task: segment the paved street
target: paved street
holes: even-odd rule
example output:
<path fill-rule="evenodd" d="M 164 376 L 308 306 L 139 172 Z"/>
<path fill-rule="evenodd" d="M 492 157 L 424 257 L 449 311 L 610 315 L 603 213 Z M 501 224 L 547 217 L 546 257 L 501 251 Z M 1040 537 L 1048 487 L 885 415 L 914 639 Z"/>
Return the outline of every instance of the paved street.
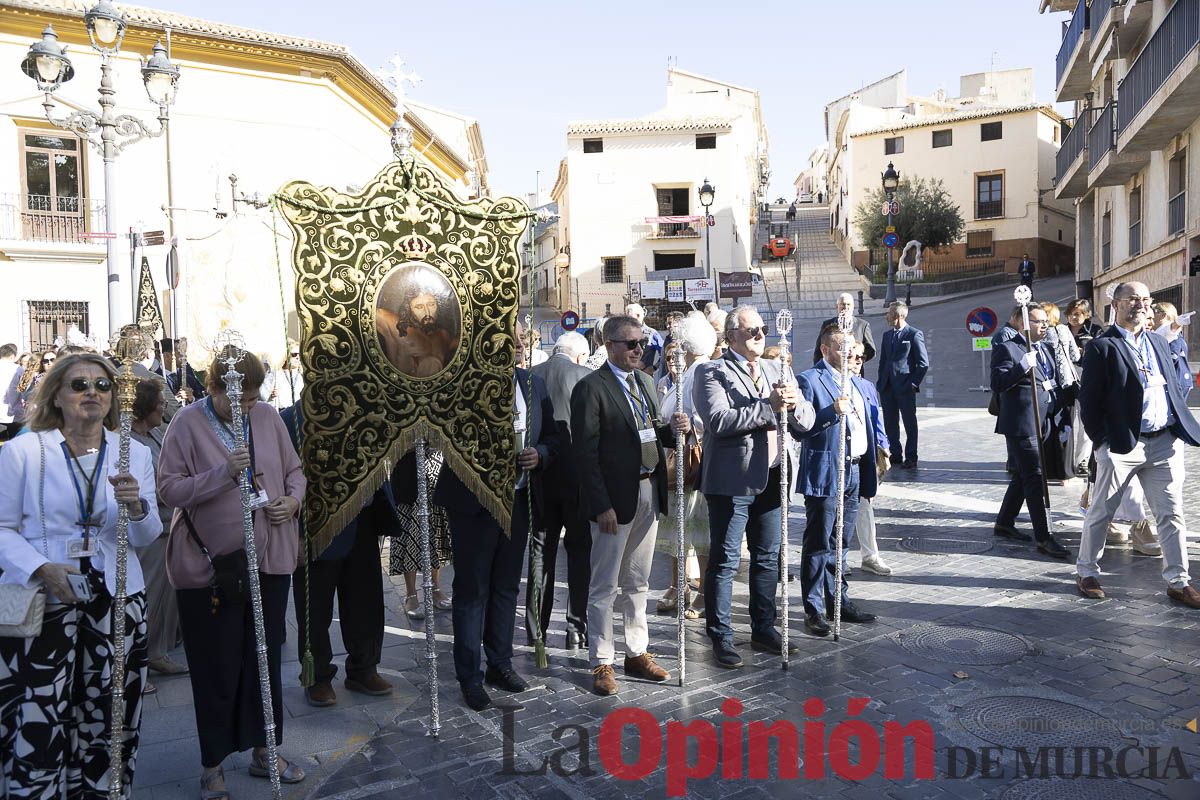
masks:
<path fill-rule="evenodd" d="M 886 580 L 854 570 L 852 595 L 881 619 L 871 626 L 846 625 L 841 643 L 805 636 L 797 602 L 792 605 L 792 637 L 801 650 L 784 673 L 775 658 L 749 650 L 744 583 L 735 593 L 735 619 L 746 668 L 727 672 L 712 665 L 701 622 L 688 623 L 688 687 L 621 680 L 618 698 L 594 697 L 585 661 L 551 648 L 549 669 L 536 670 L 530 648 L 521 647 L 515 666 L 535 687 L 520 696 L 492 693 L 497 703 L 509 706 L 513 744 L 508 772 L 529 772 L 557 751 L 558 773 L 578 770 L 579 735 L 586 736 L 591 774 L 505 774 L 505 713 L 494 708 L 477 715 L 463 707 L 451 672 L 449 615 L 438 617 L 442 733 L 438 741 L 426 736 L 427 708 L 421 627 L 396 613 L 401 596 L 391 594 L 383 673 L 398 686 L 393 697 L 366 701 L 339 688 L 339 705 L 319 711 L 306 706 L 298 683 L 293 626 L 285 666 L 284 755 L 300 759 L 311 778 L 287 791 L 289 797 L 353 799 L 402 796 L 540 798 L 665 797 L 669 747 L 663 746 L 659 768 L 632 782 L 611 777 L 601 764 L 601 723 L 618 707 L 643 708 L 660 721 L 729 721 L 720 704 L 731 697 L 743 703 L 742 722 L 790 720 L 802 729 L 807 698 L 823 700 L 827 737 L 846 716 L 849 697 L 871 698 L 860 717 L 878 732 L 886 722 L 928 721 L 934 733 L 935 780 L 914 780 L 911 746 L 904 776 L 887 778 L 881 765 L 860 782 L 834 777 L 832 760 L 822 780 L 778 780 L 778 758 L 771 749 L 770 780 L 707 778 L 686 783 L 688 796 L 746 798 L 797 795 L 851 798 L 1196 798 L 1200 781 L 1160 776 L 1173 746 L 1189 775 L 1200 768 L 1200 737 L 1183 727 L 1200 713 L 1194 679 L 1200 660 L 1200 614 L 1167 602 L 1158 560 L 1110 549 L 1105 558 L 1107 601 L 1086 602 L 1073 591 L 1071 564 L 1043 558 L 1029 547 L 994 543 L 989 528 L 1003 490 L 1002 443 L 984 410 L 941 407 L 920 409 L 924 432 L 919 472 L 894 471 L 876 502 L 881 547 L 897 574 Z M 199 767 L 188 681 L 184 678 L 155 679 L 160 693 L 148 699 L 137 784 L 137 798 L 194 797 Z M 1155 778 L 1062 781 L 1014 776 L 1018 763 L 1010 748 L 990 777 L 948 778 L 947 748 L 1018 747 L 1066 747 L 1064 769 L 1071 775 L 1074 748 L 1142 748 L 1127 754 L 1126 775 L 1143 767 L 1155 746 Z M 1078 486 L 1053 489 L 1055 515 L 1063 541 L 1073 548 L 1079 538 Z M 652 617 L 652 649 L 667 668 L 675 672 L 674 617 Z M 237 798 L 270 796 L 267 783 L 247 777 L 245 755 L 234 759 L 228 785 Z M 560 646 L 565 574 L 561 557 L 552 646 Z M 792 514 L 790 564 L 798 564 L 802 514 Z M 658 556 L 651 582 L 655 598 L 667 580 L 669 560 Z M 627 728 L 623 753 L 628 764 L 638 761 L 633 728 Z M 1187 488 L 1192 509 L 1200 497 L 1200 484 L 1192 477 Z M 1200 452 L 1188 453 L 1189 474 L 1200 471 Z M 696 764 L 696 744 L 692 742 L 687 763 Z M 1188 522 L 1195 532 L 1200 518 L 1192 512 Z"/>

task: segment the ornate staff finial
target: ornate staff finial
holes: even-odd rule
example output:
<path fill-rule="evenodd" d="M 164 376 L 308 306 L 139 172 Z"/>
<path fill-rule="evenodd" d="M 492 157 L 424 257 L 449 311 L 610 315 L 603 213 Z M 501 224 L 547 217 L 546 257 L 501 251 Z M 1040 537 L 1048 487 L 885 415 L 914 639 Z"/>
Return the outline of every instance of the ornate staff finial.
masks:
<path fill-rule="evenodd" d="M 791 311 L 787 309 L 782 309 L 776 315 L 776 330 L 777 334 L 781 339 L 787 337 L 792 327 L 793 319 Z"/>
<path fill-rule="evenodd" d="M 1013 295 L 1015 302 L 1021 305 L 1028 305 L 1032 298 L 1032 290 L 1027 286 L 1021 285 L 1015 288 Z"/>
<path fill-rule="evenodd" d="M 223 329 L 213 340 L 212 349 L 218 356 L 218 360 L 225 364 L 227 369 L 223 377 L 227 393 L 236 406 L 242 394 L 242 384 L 243 374 L 237 370 L 237 365 L 246 354 L 245 341 L 241 334 L 232 329 Z"/>

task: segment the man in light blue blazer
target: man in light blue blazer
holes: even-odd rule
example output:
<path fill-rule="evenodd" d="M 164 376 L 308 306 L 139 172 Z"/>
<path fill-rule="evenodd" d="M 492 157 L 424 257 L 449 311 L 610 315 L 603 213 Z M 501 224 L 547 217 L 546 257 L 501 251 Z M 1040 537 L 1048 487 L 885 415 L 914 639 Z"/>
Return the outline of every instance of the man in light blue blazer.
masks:
<path fill-rule="evenodd" d="M 838 469 L 844 469 L 846 477 L 842 499 L 843 517 L 843 577 L 845 572 L 845 554 L 851 544 L 860 497 L 874 497 L 877 485 L 875 444 L 877 440 L 876 424 L 867 399 L 869 394 L 858 377 L 851 377 L 848 397 L 841 394 L 841 382 L 843 336 L 853 348 L 853 338 L 830 326 L 821 335 L 822 361 L 798 376 L 800 395 L 815 407 L 815 423 L 802 437 L 801 463 L 797 471 L 797 491 L 805 496 L 806 525 L 803 539 L 801 585 L 808 633 L 825 637 L 831 630 L 824 620 L 832 617 L 835 590 L 842 594 L 842 619 L 849 622 L 872 622 L 876 617 L 860 609 L 848 599 L 848 584 L 844 577 L 840 587 L 835 587 L 836 563 L 834 531 L 837 506 Z M 847 417 L 845 463 L 838 464 L 840 424 L 839 417 Z"/>
<path fill-rule="evenodd" d="M 723 357 L 702 363 L 696 370 L 693 387 L 693 402 L 704 425 L 700 487 L 708 505 L 710 525 L 710 554 L 704 582 L 706 631 L 713 643 L 717 664 L 728 669 L 742 666 L 742 660 L 734 646 L 731 619 L 732 586 L 739 564 L 743 536 L 751 556 L 749 607 L 753 649 L 781 654 L 783 638 L 775 628 L 775 589 L 778 579 L 782 505 L 780 494 L 781 460 L 789 451 L 778 447 L 778 411 L 788 408 L 788 427 L 798 435 L 812 426 L 814 413 L 811 403 L 799 400 L 794 384 L 782 382 L 782 361 L 761 359 L 765 346 L 765 324 L 755 308 L 741 305 L 726 317 L 725 336 L 730 347 Z"/>
<path fill-rule="evenodd" d="M 918 458 L 918 432 L 916 408 L 916 395 L 927 373 L 929 365 L 923 332 L 907 324 L 908 306 L 901 302 L 891 303 L 887 317 L 891 327 L 885 332 L 881 344 L 879 374 L 877 384 L 882 406 L 885 429 L 891 445 L 891 461 L 906 468 L 916 468 Z M 906 440 L 901 449 L 900 426 L 902 417 Z"/>

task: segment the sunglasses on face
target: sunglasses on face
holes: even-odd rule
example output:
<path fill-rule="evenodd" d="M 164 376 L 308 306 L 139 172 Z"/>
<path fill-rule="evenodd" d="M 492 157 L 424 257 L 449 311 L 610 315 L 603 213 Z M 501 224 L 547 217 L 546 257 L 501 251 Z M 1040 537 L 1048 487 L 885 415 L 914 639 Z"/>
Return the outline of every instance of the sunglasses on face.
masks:
<path fill-rule="evenodd" d="M 627 350 L 645 349 L 649 344 L 649 339 L 631 339 L 629 340 L 613 340 L 613 344 L 620 344 L 625 346 Z"/>
<path fill-rule="evenodd" d="M 40 363 L 47 364 L 52 363 L 56 360 L 55 357 L 51 357 L 47 358 L 43 358 Z"/>
<path fill-rule="evenodd" d="M 752 327 L 740 329 L 742 332 L 746 333 L 749 339 L 757 339 L 766 335 L 766 327 Z"/>
<path fill-rule="evenodd" d="M 107 378 L 99 378 L 92 381 L 81 378 L 77 378 L 70 381 L 68 385 L 71 390 L 77 393 L 84 393 L 93 388 L 99 393 L 107 393 L 111 391 L 113 385 L 111 380 Z"/>
<path fill-rule="evenodd" d="M 850 354 L 850 360 L 855 361 L 863 361 L 865 357 L 863 354 Z"/>

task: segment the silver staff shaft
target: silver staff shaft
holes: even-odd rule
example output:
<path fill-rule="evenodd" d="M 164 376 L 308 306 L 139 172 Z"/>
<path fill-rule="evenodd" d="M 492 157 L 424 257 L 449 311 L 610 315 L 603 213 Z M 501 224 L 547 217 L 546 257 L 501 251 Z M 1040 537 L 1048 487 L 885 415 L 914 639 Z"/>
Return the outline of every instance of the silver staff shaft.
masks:
<path fill-rule="evenodd" d="M 430 723 L 427 735 L 437 738 L 440 732 L 440 715 L 437 670 L 436 642 L 434 628 L 434 605 L 433 596 L 431 531 L 429 521 L 429 506 L 427 468 L 427 442 L 423 437 L 416 440 L 415 451 L 417 482 L 417 512 L 419 533 L 422 547 L 423 601 L 425 615 L 426 675 L 430 706 Z"/>
<path fill-rule="evenodd" d="M 1034 427 L 1041 470 L 1041 488 L 1046 512 L 1048 533 L 1052 533 L 1053 529 L 1051 517 L 1052 513 L 1047 478 L 1047 462 L 1045 453 L 1040 405 L 1038 393 L 1039 377 L 1037 364 L 1029 372 Z M 1031 338 L 1028 307 L 1030 294 L 1027 287 L 1019 287 L 1027 290 L 1026 292 L 1015 292 L 1017 302 L 1021 304 L 1023 325 L 1026 341 L 1026 353 L 1034 353 L 1034 347 Z"/>
<path fill-rule="evenodd" d="M 126 714 L 125 688 L 126 678 L 126 624 L 129 511 L 124 504 L 118 504 L 115 589 L 113 598 L 111 623 L 113 658 L 111 673 L 111 686 L 110 771 L 109 794 L 110 800 L 120 800 L 123 796 L 124 759 L 123 747 L 126 730 L 125 720 Z M 118 473 L 123 474 L 129 472 L 132 411 L 122 410 L 120 414 L 120 426 L 118 460 Z"/>
<path fill-rule="evenodd" d="M 833 629 L 833 639 L 837 642 L 840 638 L 842 601 L 844 573 L 843 562 L 845 521 L 844 517 L 847 468 L 847 441 L 848 413 L 839 414 L 838 435 L 838 444 L 835 523 L 835 571 Z M 841 397 L 853 403 L 849 369 L 850 337 L 848 320 L 844 318 L 840 322 L 843 330 L 840 349 L 841 365 L 839 384 Z"/>
<path fill-rule="evenodd" d="M 239 492 L 241 501 L 244 542 L 248 564 L 248 577 L 252 608 L 259 682 L 263 716 L 268 771 L 274 800 L 281 800 L 282 796 L 279 773 L 276 734 L 261 588 L 251 501 L 251 488 L 246 470 L 239 470 Z M 231 361 L 229 370 L 224 376 L 232 412 L 232 425 L 235 449 L 246 446 L 243 427 L 244 423 L 241 405 L 243 375 L 236 370 L 235 363 Z"/>
<path fill-rule="evenodd" d="M 685 435 L 678 430 L 675 435 L 675 518 L 677 529 L 676 547 L 677 551 L 676 580 L 677 591 L 676 596 L 677 657 L 679 666 L 679 687 L 685 686 L 686 661 L 685 644 L 685 610 L 688 584 L 686 577 L 687 552 L 685 526 L 686 522 L 685 495 L 685 462 L 687 455 Z M 675 372 L 675 411 L 685 413 L 683 388 L 684 362 L 682 346 L 677 346 L 673 357 Z"/>
<path fill-rule="evenodd" d="M 780 465 L 780 523 L 779 572 L 782 623 L 781 628 L 781 669 L 788 670 L 790 665 L 790 603 L 788 573 L 790 490 L 787 419 L 788 409 L 784 405 L 778 413 L 777 430 Z M 776 324 L 780 347 L 781 385 L 789 385 L 793 382 L 789 360 L 789 337 L 791 326 L 791 312 L 784 308 L 777 316 Z"/>

